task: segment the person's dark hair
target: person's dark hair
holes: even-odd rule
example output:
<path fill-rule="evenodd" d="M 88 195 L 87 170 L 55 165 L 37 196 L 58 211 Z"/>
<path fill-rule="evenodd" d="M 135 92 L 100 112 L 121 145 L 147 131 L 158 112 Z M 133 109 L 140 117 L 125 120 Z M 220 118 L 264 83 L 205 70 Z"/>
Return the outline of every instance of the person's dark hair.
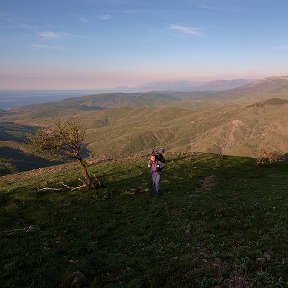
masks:
<path fill-rule="evenodd" d="M 155 156 L 156 157 L 157 156 L 157 152 L 156 151 L 152 151 L 151 156 Z"/>
<path fill-rule="evenodd" d="M 151 156 L 155 156 L 155 157 L 157 161 L 162 161 L 160 162 L 165 163 L 165 159 L 163 155 L 164 151 L 165 151 L 164 148 L 160 148 L 158 153 L 156 150 L 152 151 Z"/>

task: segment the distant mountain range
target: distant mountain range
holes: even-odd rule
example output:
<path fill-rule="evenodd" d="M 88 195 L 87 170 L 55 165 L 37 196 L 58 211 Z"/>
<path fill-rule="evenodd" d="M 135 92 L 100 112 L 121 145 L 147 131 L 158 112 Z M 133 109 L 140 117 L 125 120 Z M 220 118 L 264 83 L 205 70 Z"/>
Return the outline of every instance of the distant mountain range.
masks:
<path fill-rule="evenodd" d="M 179 80 L 181 81 L 161 81 L 144 83 L 144 84 L 137 86 L 131 89 L 139 89 L 145 91 L 180 91 L 194 89 L 192 88 L 198 87 L 205 84 L 205 82 L 199 81 Z"/>
<path fill-rule="evenodd" d="M 65 113 L 68 115 L 77 113 L 80 111 L 94 111 L 119 107 L 151 107 L 169 105 L 194 110 L 221 107 L 230 103 L 241 104 L 251 104 L 271 98 L 275 98 L 288 99 L 288 77 L 271 77 L 262 80 L 258 80 L 240 87 L 223 91 L 182 91 L 151 92 L 111 93 L 95 94 L 79 97 L 74 97 L 55 102 L 25 106 L 9 110 L 10 113 L 15 113 L 23 117 L 32 113 L 34 118 L 40 118 L 61 115 Z M 203 86 L 207 87 L 228 85 L 244 83 L 239 80 L 232 80 L 228 82 L 224 81 L 213 81 Z"/>
<path fill-rule="evenodd" d="M 246 85 L 252 83 L 256 81 L 255 79 L 235 79 L 231 80 L 216 80 L 207 82 L 197 81 L 190 81 L 186 80 L 182 81 L 163 81 L 147 83 L 135 87 L 132 89 L 137 89 L 147 91 L 204 91 L 222 91 L 235 88 Z"/>

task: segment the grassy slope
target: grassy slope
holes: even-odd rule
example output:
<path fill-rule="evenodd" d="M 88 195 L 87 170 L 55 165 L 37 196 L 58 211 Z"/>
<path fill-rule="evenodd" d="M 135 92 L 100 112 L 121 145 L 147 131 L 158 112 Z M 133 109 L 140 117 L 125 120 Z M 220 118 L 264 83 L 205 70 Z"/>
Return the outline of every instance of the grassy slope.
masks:
<path fill-rule="evenodd" d="M 255 151 L 262 146 L 266 149 L 272 149 L 284 154 L 288 151 L 287 141 L 288 131 L 286 124 L 288 120 L 288 105 L 285 101 L 272 99 L 275 102 L 261 102 L 256 105 L 248 106 L 235 105 L 201 111 L 193 111 L 177 107 L 168 106 L 135 108 L 129 107 L 123 107 L 98 111 L 77 112 L 74 117 L 81 119 L 87 129 L 87 139 L 88 147 L 97 158 L 105 155 L 128 154 L 148 151 L 152 147 L 163 146 L 172 151 L 191 151 L 214 152 L 218 151 L 215 143 L 221 143 L 225 154 L 247 156 L 255 155 Z M 33 120 L 37 124 L 51 125 L 52 118 L 38 118 Z"/>
<path fill-rule="evenodd" d="M 225 154 L 248 156 L 253 155 L 258 147 L 270 148 L 283 154 L 288 152 L 287 140 L 288 132 L 286 124 L 288 120 L 288 104 L 281 105 L 268 105 L 257 107 L 232 106 L 206 111 L 191 111 L 174 107 L 136 108 L 125 108 L 108 110 L 95 113 L 91 112 L 82 116 L 88 129 L 87 134 L 87 142 L 92 144 L 88 145 L 96 156 L 120 154 L 125 154 L 146 151 L 153 146 L 163 146 L 172 151 L 196 151 L 215 152 L 214 143 L 222 143 Z"/>
<path fill-rule="evenodd" d="M 29 170 L 41 167 L 50 166 L 56 163 L 43 158 L 34 156 L 25 143 L 27 143 L 28 134 L 35 130 L 35 128 L 30 126 L 17 124 L 12 122 L 4 122 L 4 121 L 0 123 L 0 176 L 9 173 L 13 172 Z"/>
<path fill-rule="evenodd" d="M 288 93 L 287 95 L 288 87 L 288 80 L 287 82 L 288 77 L 269 77 L 241 87 L 226 91 L 221 92 L 212 96 L 219 99 L 232 101 L 238 103 L 251 104 L 272 98 L 277 98 L 288 99 Z"/>
<path fill-rule="evenodd" d="M 195 111 L 177 107 L 173 107 L 171 103 L 167 106 L 147 107 L 122 107 L 97 111 L 76 111 L 73 117 L 81 119 L 87 130 L 86 142 L 89 143 L 88 147 L 95 157 L 122 155 L 150 151 L 152 147 L 163 146 L 172 151 L 190 151 L 215 152 L 219 150 L 217 142 L 221 144 L 225 154 L 245 156 L 254 156 L 258 148 L 263 148 L 269 150 L 274 150 L 281 154 L 287 153 L 288 149 L 287 139 L 288 135 L 287 123 L 288 119 L 288 105 L 285 100 L 277 99 L 272 99 L 250 106 L 237 105 L 205 110 Z M 31 121 L 36 125 L 51 125 L 53 117 L 43 117 L 27 120 L 27 124 Z M 71 114 L 66 115 L 64 110 L 61 118 L 71 119 Z"/>
<path fill-rule="evenodd" d="M 288 193 L 287 166 L 282 163 L 268 167 L 256 167 L 253 160 L 246 158 L 226 157 L 222 160 L 210 154 L 176 159 L 168 159 L 168 165 L 163 177 L 163 195 L 158 200 L 150 191 L 150 176 L 146 168 L 146 158 L 120 163 L 108 163 L 89 168 L 92 172 L 96 172 L 108 187 L 99 191 L 57 192 L 40 192 L 36 187 L 68 179 L 73 183 L 78 177 L 77 171 L 64 172 L 46 175 L 15 180 L 12 175 L 2 179 L 0 191 L 1 215 L 0 219 L 1 243 L 0 267 L 1 271 L 0 287 L 58 287 L 68 282 L 72 272 L 80 271 L 85 275 L 88 287 L 214 287 L 219 284 L 223 287 L 252 287 L 253 282 L 258 287 L 288 287 L 287 239 L 288 235 Z M 21 232 L 4 236 L 3 231 L 26 227 L 32 224 L 41 228 L 33 233 Z M 205 183 L 217 183 L 211 189 L 201 189 L 199 181 L 214 174 L 214 180 Z"/>
<path fill-rule="evenodd" d="M 61 101 L 39 104 L 24 106 L 12 110 L 12 118 L 21 121 L 25 120 L 32 121 L 42 118 L 72 116 L 81 112 L 82 111 L 97 111 L 103 109 L 109 109 L 117 107 L 142 107 L 164 105 L 176 101 L 181 98 L 178 94 L 182 95 L 181 93 L 148 92 L 150 93 L 122 93 L 100 94 L 69 98 Z M 182 97 L 185 97 L 185 92 Z"/>

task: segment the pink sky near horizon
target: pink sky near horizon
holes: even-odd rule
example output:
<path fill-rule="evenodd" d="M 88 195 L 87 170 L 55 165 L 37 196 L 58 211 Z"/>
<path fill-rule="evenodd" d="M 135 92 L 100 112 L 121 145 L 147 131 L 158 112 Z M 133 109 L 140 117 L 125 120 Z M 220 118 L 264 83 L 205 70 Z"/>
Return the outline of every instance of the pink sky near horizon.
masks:
<path fill-rule="evenodd" d="M 35 90 L 39 89 L 46 90 L 53 90 L 62 89 L 67 90 L 80 89 L 109 89 L 123 86 L 134 87 L 148 82 L 188 80 L 195 81 L 227 80 L 244 78 L 242 79 L 259 79 L 271 76 L 282 76 L 279 74 L 260 74 L 252 71 L 248 71 L 245 73 L 236 73 L 230 74 L 225 72 L 221 73 L 214 72 L 206 73 L 201 70 L 199 74 L 186 72 L 181 73 L 177 72 L 173 73 L 166 71 L 145 72 L 137 71 L 113 71 L 115 72 L 107 71 L 100 72 L 94 71 L 61 71 L 57 71 L 25 72 L 23 71 L 0 73 L 0 90 Z"/>

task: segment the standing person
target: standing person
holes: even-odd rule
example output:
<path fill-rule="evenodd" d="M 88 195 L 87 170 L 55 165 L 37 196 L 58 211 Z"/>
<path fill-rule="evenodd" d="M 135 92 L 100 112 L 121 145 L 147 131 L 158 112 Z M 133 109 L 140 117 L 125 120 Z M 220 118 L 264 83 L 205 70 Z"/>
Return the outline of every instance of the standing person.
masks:
<path fill-rule="evenodd" d="M 149 167 L 152 173 L 152 182 L 153 190 L 158 197 L 160 194 L 160 182 L 162 170 L 164 169 L 165 165 L 165 163 L 164 162 L 159 160 L 156 153 L 153 152 L 150 157 L 150 159 L 148 162 L 148 169 Z"/>

